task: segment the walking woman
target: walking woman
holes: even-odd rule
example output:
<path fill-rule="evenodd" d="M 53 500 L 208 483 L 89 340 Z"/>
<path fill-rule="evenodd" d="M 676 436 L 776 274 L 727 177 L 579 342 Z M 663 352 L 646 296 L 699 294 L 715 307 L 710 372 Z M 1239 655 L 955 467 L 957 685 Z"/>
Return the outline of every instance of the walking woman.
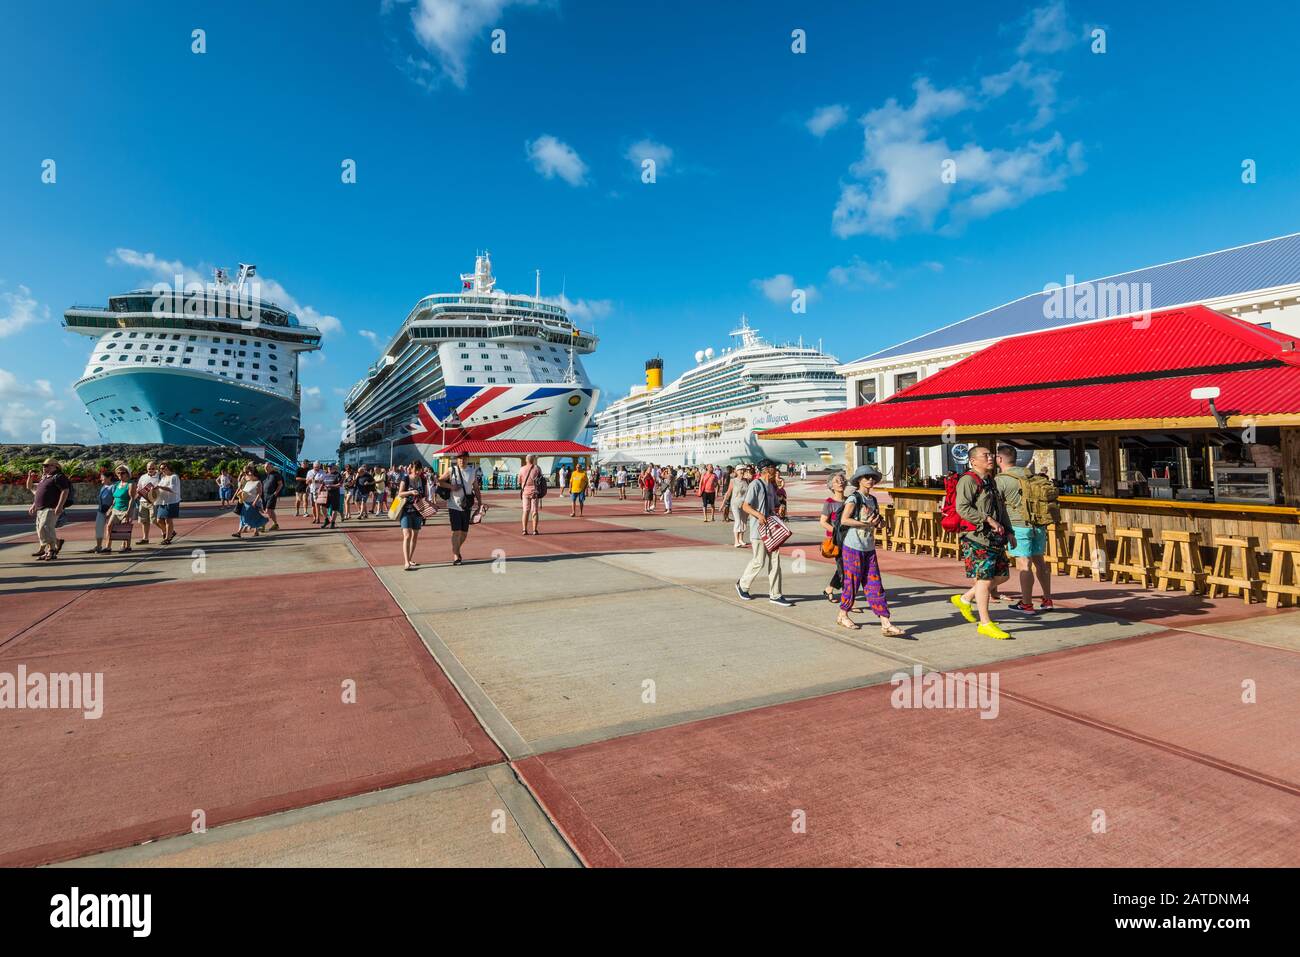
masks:
<path fill-rule="evenodd" d="M 842 588 L 843 582 L 842 549 L 833 541 L 834 524 L 837 516 L 844 507 L 847 480 L 844 472 L 838 470 L 827 480 L 827 486 L 830 492 L 823 505 L 819 521 L 826 534 L 821 549 L 824 557 L 834 557 L 836 562 L 835 571 L 824 593 L 829 601 L 836 602 L 840 599 L 836 593 Z"/>
<path fill-rule="evenodd" d="M 538 487 L 545 488 L 545 479 L 537 463 L 537 454 L 528 454 L 525 467 L 520 472 L 518 478 L 521 494 L 522 529 L 524 535 L 530 534 L 537 535 L 540 516 L 541 495 Z"/>
<path fill-rule="evenodd" d="M 134 487 L 129 469 L 124 465 L 119 465 L 115 471 L 117 481 L 112 487 L 112 505 L 104 535 L 104 553 L 111 553 L 111 538 L 113 528 L 118 525 L 129 525 Z M 128 535 L 122 548 L 121 552 L 131 552 L 130 530 L 128 527 Z"/>
<path fill-rule="evenodd" d="M 236 497 L 239 504 L 237 512 L 240 519 L 240 525 L 232 537 L 241 538 L 246 528 L 252 530 L 255 537 L 259 537 L 268 520 L 261 507 L 263 486 L 254 466 L 249 465 L 242 474 L 240 479 L 241 487 Z"/>
<path fill-rule="evenodd" d="M 101 485 L 98 494 L 96 517 L 95 546 L 88 551 L 93 554 L 98 554 L 107 551 L 107 526 L 113 507 L 113 488 L 115 480 L 111 472 L 106 469 L 102 469 L 99 474 Z"/>
<path fill-rule="evenodd" d="M 881 578 L 875 547 L 874 533 L 883 523 L 876 500 L 870 492 L 882 475 L 869 465 L 858 468 L 850 478 L 851 491 L 844 501 L 841 525 L 846 529 L 842 550 L 843 586 L 839 606 L 837 625 L 853 630 L 861 628 L 849 617 L 859 587 L 863 591 L 867 604 L 880 620 L 882 636 L 899 638 L 905 634 L 903 630 L 893 625 Z"/>
<path fill-rule="evenodd" d="M 427 497 L 428 487 L 418 463 L 414 462 L 408 464 L 405 474 L 400 478 L 394 498 L 403 502 L 402 508 L 399 513 L 400 526 L 402 530 L 404 570 L 408 572 L 419 567 L 414 558 L 420 530 L 424 522 L 418 506 L 421 499 Z"/>
<path fill-rule="evenodd" d="M 671 514 L 673 501 L 674 488 L 677 477 L 675 471 L 670 467 L 664 467 L 662 498 L 665 505 L 666 514 Z"/>
<path fill-rule="evenodd" d="M 295 516 L 306 516 L 309 512 L 309 505 L 307 497 L 308 491 L 307 477 L 311 467 L 309 462 L 304 460 L 298 467 L 295 473 Z"/>
<path fill-rule="evenodd" d="M 155 511 L 158 523 L 163 533 L 161 545 L 169 545 L 175 536 L 174 520 L 180 515 L 181 494 L 181 479 L 174 471 L 170 463 L 164 461 L 160 466 L 160 477 L 156 487 L 155 502 Z"/>
<path fill-rule="evenodd" d="M 653 466 L 649 466 L 639 475 L 639 484 L 642 489 L 643 511 L 648 515 L 654 511 L 655 493 L 655 470 Z"/>
<path fill-rule="evenodd" d="M 727 514 L 733 519 L 733 548 L 745 548 L 749 545 L 743 540 L 747 527 L 747 518 L 742 507 L 749 485 L 754 480 L 754 469 L 750 466 L 742 466 L 736 470 L 735 475 L 730 485 L 730 492 L 727 502 Z"/>
<path fill-rule="evenodd" d="M 222 468 L 217 480 L 218 494 L 219 503 L 224 506 L 230 502 L 233 498 L 234 491 L 233 484 L 233 479 L 226 468 Z"/>

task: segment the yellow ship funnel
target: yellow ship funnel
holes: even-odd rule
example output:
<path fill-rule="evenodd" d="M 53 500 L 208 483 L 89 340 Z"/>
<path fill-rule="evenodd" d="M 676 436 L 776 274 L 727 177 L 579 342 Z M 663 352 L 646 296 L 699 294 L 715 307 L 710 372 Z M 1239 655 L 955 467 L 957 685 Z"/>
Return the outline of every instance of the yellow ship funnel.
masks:
<path fill-rule="evenodd" d="M 663 373 L 663 362 L 661 358 L 657 357 L 647 361 L 645 365 L 646 373 L 646 388 L 651 391 L 661 389 L 663 385 L 662 381 Z"/>

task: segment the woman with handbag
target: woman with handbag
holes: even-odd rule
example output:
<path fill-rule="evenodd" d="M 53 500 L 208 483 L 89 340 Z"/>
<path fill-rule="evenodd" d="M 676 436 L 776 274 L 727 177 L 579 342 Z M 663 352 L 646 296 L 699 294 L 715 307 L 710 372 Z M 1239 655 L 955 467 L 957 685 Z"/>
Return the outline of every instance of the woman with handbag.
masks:
<path fill-rule="evenodd" d="M 748 543 L 743 540 L 747 527 L 747 520 L 742 506 L 750 484 L 754 477 L 754 469 L 750 466 L 742 466 L 737 469 L 734 477 L 729 487 L 728 508 L 728 513 L 733 522 L 733 547 L 738 548 L 748 547 Z"/>
<path fill-rule="evenodd" d="M 850 478 L 851 492 L 846 498 L 840 523 L 843 530 L 841 550 L 843 581 L 837 624 L 854 631 L 861 627 L 849 617 L 859 587 L 863 591 L 867 604 L 880 620 L 882 635 L 886 637 L 904 637 L 905 631 L 893 625 L 881 577 L 875 547 L 874 532 L 884 524 L 876 500 L 870 492 L 882 475 L 868 464 L 857 469 Z"/>
<path fill-rule="evenodd" d="M 467 537 L 474 511 L 480 507 L 481 485 L 481 474 L 478 468 L 468 463 L 468 453 L 463 450 L 457 452 L 453 461 L 438 478 L 439 487 L 448 490 L 448 514 L 451 531 L 451 541 L 453 558 L 452 565 L 462 565 L 461 549 Z"/>
<path fill-rule="evenodd" d="M 839 471 L 832 474 L 826 483 L 830 493 L 823 505 L 819 521 L 825 532 L 825 537 L 821 545 L 822 557 L 834 558 L 836 563 L 835 571 L 824 593 L 829 601 L 838 603 L 839 597 L 836 593 L 843 585 L 843 572 L 841 548 L 834 540 L 834 527 L 837 517 L 844 507 L 847 480 L 844 472 Z"/>
<path fill-rule="evenodd" d="M 249 465 L 241 476 L 241 486 L 236 498 L 238 505 L 236 510 L 240 519 L 240 525 L 232 537 L 242 538 L 243 531 L 247 528 L 253 531 L 255 537 L 259 537 L 268 520 L 261 508 L 263 486 L 254 466 Z"/>
<path fill-rule="evenodd" d="M 412 462 L 407 467 L 406 472 L 400 479 L 394 496 L 395 504 L 400 501 L 401 505 L 398 517 L 402 531 L 403 545 L 404 570 L 409 571 L 419 567 L 414 558 L 420 530 L 425 522 L 419 507 L 420 501 L 427 496 L 428 486 L 418 463 Z"/>

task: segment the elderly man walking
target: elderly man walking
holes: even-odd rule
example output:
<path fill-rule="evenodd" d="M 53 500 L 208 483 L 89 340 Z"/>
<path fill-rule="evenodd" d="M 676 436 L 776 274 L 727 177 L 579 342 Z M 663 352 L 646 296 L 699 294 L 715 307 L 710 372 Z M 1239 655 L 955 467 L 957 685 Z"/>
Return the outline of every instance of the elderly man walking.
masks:
<path fill-rule="evenodd" d="M 754 599 L 748 590 L 759 572 L 767 571 L 769 585 L 769 602 L 782 607 L 791 607 L 795 604 L 782 596 L 780 555 L 778 550 L 769 553 L 761 538 L 762 527 L 777 513 L 777 497 L 775 483 L 778 469 L 774 463 L 769 463 L 764 466 L 760 477 L 750 484 L 741 505 L 744 514 L 748 516 L 753 552 L 752 558 L 735 587 L 740 598 L 747 601 Z"/>
<path fill-rule="evenodd" d="M 48 457 L 42 464 L 43 476 L 33 488 L 34 474 L 29 475 L 28 488 L 34 493 L 34 501 L 27 514 L 35 518 L 35 528 L 40 548 L 34 557 L 41 561 L 55 560 L 63 542 L 57 538 L 56 528 L 71 495 L 71 483 L 62 470 L 59 461 Z"/>

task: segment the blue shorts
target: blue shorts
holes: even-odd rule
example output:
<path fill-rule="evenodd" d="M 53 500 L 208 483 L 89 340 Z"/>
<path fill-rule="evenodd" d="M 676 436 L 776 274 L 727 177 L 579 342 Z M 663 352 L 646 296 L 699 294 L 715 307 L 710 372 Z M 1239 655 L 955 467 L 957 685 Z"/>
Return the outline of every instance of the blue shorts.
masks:
<path fill-rule="evenodd" d="M 586 492 L 579 492 L 577 493 L 571 493 L 571 497 L 573 502 L 578 503 L 585 503 Z"/>
<path fill-rule="evenodd" d="M 417 512 L 405 512 L 400 515 L 400 527 L 404 529 L 419 530 L 424 523 L 424 518 Z"/>
<path fill-rule="evenodd" d="M 180 513 L 180 503 L 162 504 L 155 505 L 155 510 L 154 517 L 158 520 L 178 518 Z"/>
<path fill-rule="evenodd" d="M 1008 548 L 1007 557 L 1032 557 L 1045 555 L 1046 546 L 1046 528 L 1041 526 L 1013 526 L 1012 531 L 1016 540 L 1016 546 Z"/>

